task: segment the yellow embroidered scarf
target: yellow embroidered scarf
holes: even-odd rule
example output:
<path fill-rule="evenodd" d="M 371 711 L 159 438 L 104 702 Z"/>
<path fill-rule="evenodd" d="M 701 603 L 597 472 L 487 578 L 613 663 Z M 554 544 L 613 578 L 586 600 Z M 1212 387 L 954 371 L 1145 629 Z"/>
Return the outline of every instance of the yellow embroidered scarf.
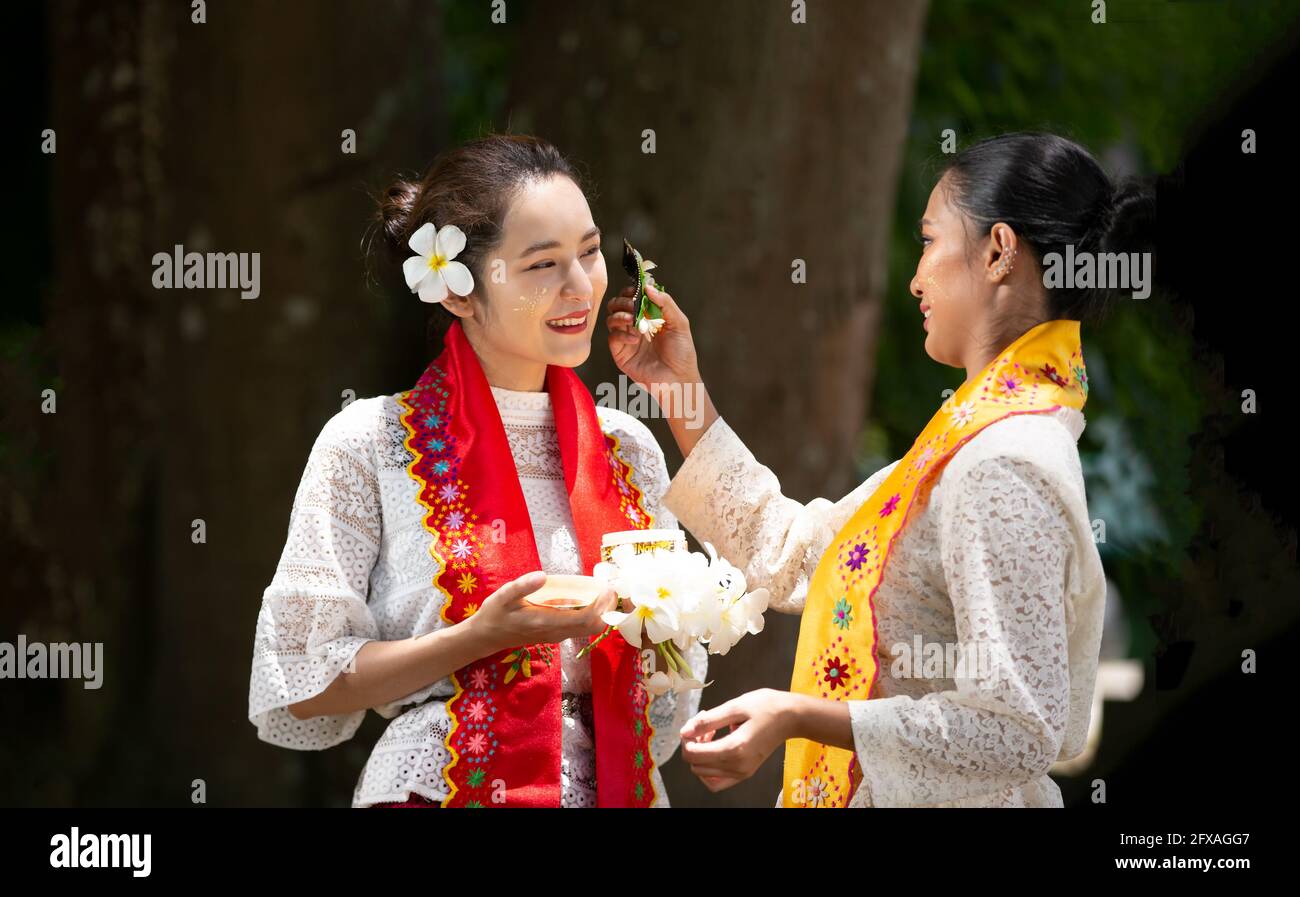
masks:
<path fill-rule="evenodd" d="M 1016 340 L 942 405 L 895 468 L 838 533 L 815 569 L 802 617 L 791 691 L 838 701 L 869 699 L 878 674 L 873 600 L 892 548 L 913 507 L 922 505 L 942 469 L 962 445 L 988 425 L 1012 415 L 1051 412 L 1063 406 L 1083 409 L 1088 388 L 1077 320 L 1051 320 L 1033 328 Z M 783 801 L 785 807 L 845 807 L 862 779 L 855 752 L 794 738 L 786 743 Z"/>

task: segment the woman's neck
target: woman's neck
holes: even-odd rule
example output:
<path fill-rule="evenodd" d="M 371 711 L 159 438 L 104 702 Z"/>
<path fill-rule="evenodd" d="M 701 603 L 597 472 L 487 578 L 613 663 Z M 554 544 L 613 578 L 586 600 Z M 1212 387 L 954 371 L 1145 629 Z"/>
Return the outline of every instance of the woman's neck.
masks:
<path fill-rule="evenodd" d="M 1050 319 L 1045 296 L 1039 295 L 1026 299 L 1003 288 L 996 296 L 992 312 L 973 333 L 964 353 L 963 366 L 966 371 L 966 383 L 978 377 L 1005 349 L 1030 330 Z M 1025 309 L 1017 314 L 1007 314 L 1012 309 Z"/>
<path fill-rule="evenodd" d="M 491 386 L 503 389 L 524 392 L 539 392 L 545 390 L 546 365 L 533 361 L 511 356 L 495 351 L 467 331 L 466 335 L 478 358 L 486 379 Z"/>
<path fill-rule="evenodd" d="M 966 372 L 966 379 L 967 383 L 984 371 L 987 367 L 997 356 L 1001 349 L 991 352 L 981 348 L 971 349 L 964 364 Z"/>
<path fill-rule="evenodd" d="M 545 390 L 545 366 L 510 364 L 503 364 L 498 360 L 493 360 L 480 356 L 480 362 L 489 385 L 502 389 L 525 392 L 539 392 Z"/>

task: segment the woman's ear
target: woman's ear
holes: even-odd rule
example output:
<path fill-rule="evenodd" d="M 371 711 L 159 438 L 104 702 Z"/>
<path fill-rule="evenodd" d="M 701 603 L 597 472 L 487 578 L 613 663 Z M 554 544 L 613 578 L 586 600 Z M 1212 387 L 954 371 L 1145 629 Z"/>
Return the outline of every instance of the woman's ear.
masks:
<path fill-rule="evenodd" d="M 1003 222 L 997 222 L 991 229 L 983 261 L 988 278 L 993 281 L 1000 281 L 1011 272 L 1018 250 L 1018 239 L 1013 229 Z"/>
<path fill-rule="evenodd" d="M 473 291 L 468 296 L 460 296 L 449 292 L 446 298 L 443 300 L 442 305 L 459 318 L 465 319 L 474 317 L 473 305 L 471 300 L 474 295 Z"/>

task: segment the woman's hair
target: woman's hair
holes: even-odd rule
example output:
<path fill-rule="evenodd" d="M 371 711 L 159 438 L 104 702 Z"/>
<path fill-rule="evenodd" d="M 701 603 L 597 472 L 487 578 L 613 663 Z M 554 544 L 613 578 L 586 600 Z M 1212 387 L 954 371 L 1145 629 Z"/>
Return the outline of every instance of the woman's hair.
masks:
<path fill-rule="evenodd" d="M 455 260 L 464 263 L 474 276 L 476 285 L 483 283 L 488 260 L 501 243 L 503 221 L 514 195 L 528 182 L 562 174 L 581 186 L 580 177 L 567 159 L 552 144 L 533 136 L 493 134 L 469 142 L 439 155 L 419 180 L 398 179 L 378 197 L 375 221 L 386 245 L 386 262 L 399 272 L 401 263 L 413 253 L 408 244 L 412 235 L 424 224 L 431 222 L 438 228 L 456 224 L 466 235 L 466 244 Z M 430 308 L 429 341 L 435 347 L 456 317 L 439 303 Z"/>
<path fill-rule="evenodd" d="M 1155 199 L 1151 188 L 1137 178 L 1114 183 L 1088 151 L 1073 141 L 1050 133 L 1012 133 L 980 141 L 957 154 L 945 166 L 955 205 L 979 228 L 979 236 L 986 236 L 996 222 L 1005 222 L 1041 263 L 1050 252 L 1064 255 L 1066 245 L 1074 246 L 1074 255 L 1154 251 Z M 1112 287 L 1045 286 L 1050 318 L 1093 322 L 1103 319 L 1120 291 Z"/>

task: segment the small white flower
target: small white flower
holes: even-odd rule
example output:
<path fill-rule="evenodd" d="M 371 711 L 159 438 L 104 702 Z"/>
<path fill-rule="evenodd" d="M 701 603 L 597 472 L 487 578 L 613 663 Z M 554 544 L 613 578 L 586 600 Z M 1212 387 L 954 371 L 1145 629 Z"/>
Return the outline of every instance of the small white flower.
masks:
<path fill-rule="evenodd" d="M 645 681 L 645 687 L 647 692 L 655 698 L 669 691 L 679 693 L 691 690 L 704 688 L 706 684 L 694 678 L 688 678 L 671 669 L 664 671 L 657 671 Z"/>
<path fill-rule="evenodd" d="M 674 636 L 678 623 L 677 611 L 668 587 L 656 584 L 651 577 L 641 575 L 641 570 L 629 576 L 625 570 L 620 577 L 620 583 L 627 588 L 633 609 L 626 613 L 611 611 L 602 615 L 602 621 L 616 628 L 628 643 L 635 646 L 641 646 L 643 628 L 647 637 L 656 645 Z"/>
<path fill-rule="evenodd" d="M 431 222 L 425 222 L 409 240 L 410 248 L 417 254 L 403 262 L 403 271 L 406 282 L 411 291 L 418 294 L 421 301 L 428 303 L 439 303 L 445 300 L 449 291 L 459 296 L 465 296 L 472 292 L 474 284 L 472 274 L 464 264 L 453 260 L 464 248 L 467 239 L 464 234 L 456 225 L 446 225 L 439 231 Z"/>
<path fill-rule="evenodd" d="M 962 428 L 975 416 L 975 408 L 973 400 L 962 403 L 952 403 L 947 409 L 952 418 L 952 423 L 955 428 Z"/>
<path fill-rule="evenodd" d="M 653 697 L 658 697 L 672 689 L 672 681 L 668 672 L 662 671 L 657 671 L 644 680 L 644 684 L 646 691 Z"/>
<path fill-rule="evenodd" d="M 827 793 L 827 789 L 825 785 L 819 778 L 812 777 L 808 780 L 806 796 L 808 804 L 814 807 L 821 807 L 826 803 Z"/>
<path fill-rule="evenodd" d="M 720 623 L 709 635 L 707 640 L 709 654 L 725 655 L 745 634 L 758 634 L 764 629 L 764 615 L 771 596 L 766 588 L 761 588 L 745 595 L 722 611 Z"/>
<path fill-rule="evenodd" d="M 664 326 L 665 320 L 661 318 L 642 317 L 638 324 L 638 328 L 640 332 L 646 335 L 647 339 L 653 339 L 654 335 Z"/>

